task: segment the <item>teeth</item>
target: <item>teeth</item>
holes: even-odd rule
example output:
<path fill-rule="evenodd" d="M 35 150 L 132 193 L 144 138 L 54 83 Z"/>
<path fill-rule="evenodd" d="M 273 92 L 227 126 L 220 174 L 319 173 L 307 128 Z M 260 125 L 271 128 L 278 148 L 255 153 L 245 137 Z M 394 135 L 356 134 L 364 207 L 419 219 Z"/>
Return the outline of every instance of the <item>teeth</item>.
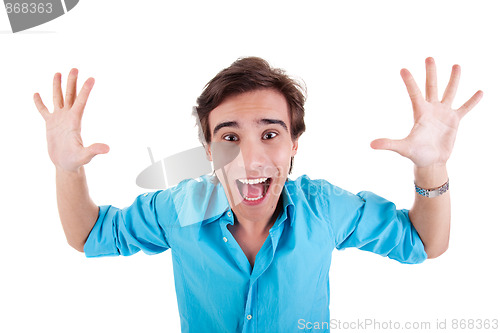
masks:
<path fill-rule="evenodd" d="M 250 201 L 255 201 L 260 199 L 263 198 L 263 195 L 260 196 L 255 198 L 251 198 L 244 196 L 244 199 Z"/>
<path fill-rule="evenodd" d="M 246 184 L 257 184 L 265 182 L 268 178 L 259 178 L 257 179 L 238 179 L 241 183 Z"/>

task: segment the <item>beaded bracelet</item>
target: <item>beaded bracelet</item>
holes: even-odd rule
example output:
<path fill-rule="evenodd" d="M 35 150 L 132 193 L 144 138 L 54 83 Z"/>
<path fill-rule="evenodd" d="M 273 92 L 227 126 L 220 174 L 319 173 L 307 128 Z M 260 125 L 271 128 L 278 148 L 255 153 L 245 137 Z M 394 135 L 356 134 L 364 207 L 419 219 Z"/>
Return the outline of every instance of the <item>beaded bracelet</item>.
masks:
<path fill-rule="evenodd" d="M 415 189 L 418 194 L 425 197 L 432 198 L 437 197 L 443 194 L 448 191 L 449 187 L 449 178 L 446 183 L 445 183 L 439 187 L 430 189 L 425 189 L 418 187 L 414 182 L 415 186 Z"/>

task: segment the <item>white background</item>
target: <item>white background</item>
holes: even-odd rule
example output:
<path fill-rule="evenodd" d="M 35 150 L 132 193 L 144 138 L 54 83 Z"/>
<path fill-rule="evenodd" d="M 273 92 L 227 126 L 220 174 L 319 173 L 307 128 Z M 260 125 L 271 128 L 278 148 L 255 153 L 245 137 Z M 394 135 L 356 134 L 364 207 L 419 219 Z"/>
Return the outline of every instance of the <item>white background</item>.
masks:
<path fill-rule="evenodd" d="M 191 108 L 206 82 L 240 56 L 258 55 L 307 83 L 306 132 L 301 138 L 293 178 L 306 173 L 312 178 L 323 178 L 351 192 L 370 190 L 396 203 L 399 208 L 411 208 L 414 193 L 412 163 L 395 153 L 371 150 L 369 143 L 378 137 L 403 138 L 412 127 L 412 108 L 399 72 L 404 66 L 411 71 L 422 89 L 425 81 L 424 58 L 434 56 L 438 67 L 440 94 L 444 91 L 453 63 L 462 65 L 462 78 L 454 107 L 458 107 L 480 88 L 485 92 L 482 102 L 463 119 L 453 154 L 448 164 L 453 202 L 450 248 L 443 256 L 420 265 L 407 265 L 354 249 L 334 253 L 331 272 L 331 317 L 344 321 L 369 318 L 380 321 L 418 322 L 446 320 L 451 333 L 451 319 L 500 319 L 499 255 L 498 178 L 498 147 L 500 52 L 498 41 L 500 23 L 494 1 L 316 1 L 249 1 L 98 1 L 82 0 L 71 12 L 51 22 L 22 33 L 11 34 L 6 12 L 0 9 L 0 108 L 1 176 L 0 275 L 0 332 L 180 332 L 170 251 L 152 257 L 140 253 L 130 257 L 89 259 L 67 245 L 58 217 L 55 195 L 54 169 L 46 151 L 44 122 L 31 100 L 36 91 L 52 109 L 52 77 L 55 72 L 63 72 L 64 83 L 71 67 L 80 69 L 80 82 L 91 76 L 97 79 L 84 115 L 82 136 L 86 145 L 102 141 L 112 148 L 107 155 L 97 156 L 86 168 L 91 195 L 96 203 L 127 207 L 142 190 L 135 185 L 135 176 L 149 164 L 148 146 L 152 147 L 156 160 L 198 145 Z"/>

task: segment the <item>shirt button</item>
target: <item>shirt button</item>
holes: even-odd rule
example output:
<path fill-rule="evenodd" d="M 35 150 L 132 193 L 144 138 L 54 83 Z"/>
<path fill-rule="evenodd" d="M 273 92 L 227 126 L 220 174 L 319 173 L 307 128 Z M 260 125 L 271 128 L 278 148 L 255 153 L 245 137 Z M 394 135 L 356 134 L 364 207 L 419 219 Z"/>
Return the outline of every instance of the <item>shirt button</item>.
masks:
<path fill-rule="evenodd" d="M 223 241 L 226 242 L 228 241 L 226 237 L 223 237 Z"/>
<path fill-rule="evenodd" d="M 247 315 L 247 319 L 250 320 L 252 319 L 252 317 L 249 313 L 249 315 Z"/>
<path fill-rule="evenodd" d="M 227 216 L 230 217 L 232 216 L 232 214 L 229 210 L 229 212 L 227 212 Z"/>

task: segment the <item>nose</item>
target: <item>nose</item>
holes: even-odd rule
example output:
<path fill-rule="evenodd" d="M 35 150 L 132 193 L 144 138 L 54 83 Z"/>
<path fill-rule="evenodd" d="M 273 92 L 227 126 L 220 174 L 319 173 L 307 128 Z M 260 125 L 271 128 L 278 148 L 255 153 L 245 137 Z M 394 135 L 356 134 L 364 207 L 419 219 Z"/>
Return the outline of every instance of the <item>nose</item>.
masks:
<path fill-rule="evenodd" d="M 260 175 L 261 171 L 264 167 L 269 157 L 267 152 L 265 148 L 261 142 L 256 140 L 248 140 L 241 143 L 240 146 L 239 162 L 245 169 L 249 177 Z M 252 175 L 253 172 L 256 175 Z"/>

